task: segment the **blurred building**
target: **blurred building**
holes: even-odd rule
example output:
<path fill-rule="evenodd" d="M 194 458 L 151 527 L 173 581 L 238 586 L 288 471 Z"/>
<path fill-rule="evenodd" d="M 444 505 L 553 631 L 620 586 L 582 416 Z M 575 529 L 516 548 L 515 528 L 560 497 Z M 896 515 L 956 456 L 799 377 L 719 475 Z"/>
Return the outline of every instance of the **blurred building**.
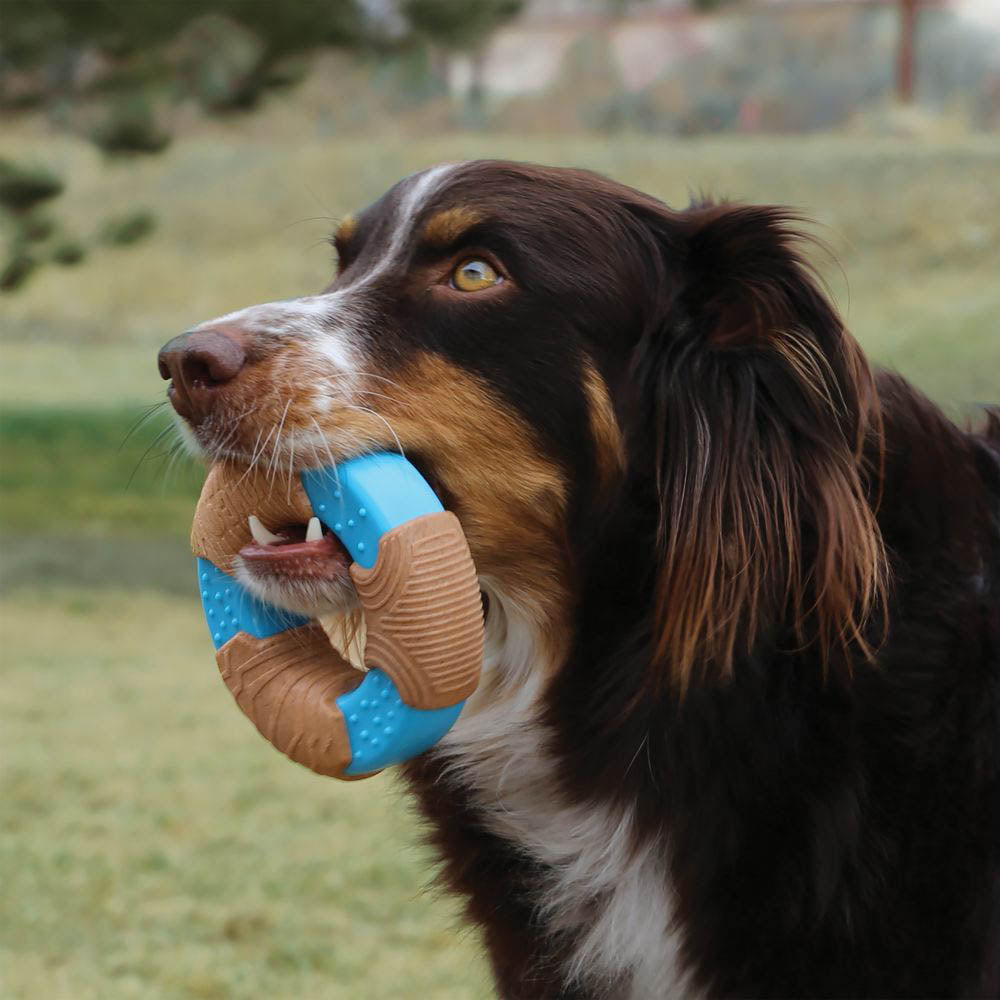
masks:
<path fill-rule="evenodd" d="M 448 82 L 454 92 L 463 93 L 471 84 L 475 71 L 486 92 L 500 97 L 541 91 L 556 80 L 569 50 L 583 37 L 592 33 L 606 37 L 612 48 L 615 65 L 627 89 L 639 89 L 651 82 L 676 58 L 699 51 L 708 45 L 712 34 L 712 22 L 693 14 L 689 0 L 644 0 L 616 5 L 604 0 L 528 0 L 520 16 L 494 34 L 483 53 L 454 55 L 449 63 Z"/>
<path fill-rule="evenodd" d="M 450 91 L 459 96 L 475 85 L 493 98 L 506 99 L 565 89 L 568 72 L 576 89 L 597 91 L 596 75 L 602 75 L 604 89 L 642 101 L 653 87 L 663 107 L 679 105 L 681 98 L 669 91 L 699 92 L 720 106 L 706 116 L 733 127 L 792 129 L 836 126 L 855 108 L 892 96 L 899 29 L 899 0 L 751 0 L 719 6 L 709 13 L 699 13 L 688 0 L 529 0 L 518 17 L 497 30 L 480 52 L 449 54 L 445 74 Z M 990 111 L 1000 72 L 1000 0 L 920 0 L 917 36 L 917 98 L 941 108 L 960 94 L 985 95 L 977 102 L 976 119 L 987 124 L 998 116 Z"/>

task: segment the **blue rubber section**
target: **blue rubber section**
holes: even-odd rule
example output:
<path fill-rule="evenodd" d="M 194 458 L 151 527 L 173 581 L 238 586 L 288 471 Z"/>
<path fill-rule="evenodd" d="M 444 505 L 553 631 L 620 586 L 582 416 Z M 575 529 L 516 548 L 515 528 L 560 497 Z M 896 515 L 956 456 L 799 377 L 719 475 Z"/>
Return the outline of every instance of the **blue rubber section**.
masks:
<path fill-rule="evenodd" d="M 336 466 L 302 471 L 301 480 L 315 514 L 343 543 L 353 561 L 365 568 L 370 568 L 376 563 L 379 539 L 385 532 L 419 516 L 443 511 L 442 505 L 421 475 L 403 456 L 391 453 L 379 453 L 350 459 Z"/>
<path fill-rule="evenodd" d="M 391 678 L 378 668 L 369 669 L 359 688 L 335 699 L 344 717 L 353 758 L 344 773 L 351 776 L 363 775 L 409 759 L 433 746 L 452 727 L 465 702 L 441 709 L 423 710 L 412 708 L 403 702 Z"/>
<path fill-rule="evenodd" d="M 252 596 L 233 578 L 204 558 L 197 558 L 199 588 L 204 613 L 216 650 L 238 632 L 243 631 L 260 639 L 307 623 L 309 619 L 267 604 Z"/>

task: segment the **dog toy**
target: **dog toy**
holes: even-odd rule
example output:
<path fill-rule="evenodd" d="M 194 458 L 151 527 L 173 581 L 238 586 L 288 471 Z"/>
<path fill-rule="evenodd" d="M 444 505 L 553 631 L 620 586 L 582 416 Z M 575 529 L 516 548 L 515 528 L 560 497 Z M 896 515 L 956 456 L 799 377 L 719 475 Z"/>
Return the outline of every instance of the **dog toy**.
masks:
<path fill-rule="evenodd" d="M 387 453 L 358 457 L 330 467 L 307 470 L 287 487 L 225 462 L 210 469 L 197 508 L 191 533 L 202 603 L 222 677 L 241 708 L 267 740 L 290 758 L 319 773 L 340 778 L 362 778 L 431 748 L 451 727 L 478 681 L 483 655 L 483 612 L 475 569 L 459 522 L 440 502 L 416 469 L 401 456 Z M 252 540 L 247 517 L 263 509 L 289 523 L 306 523 L 315 515 L 340 541 L 353 561 L 349 569 L 366 619 L 365 672 L 354 667 L 332 647 L 320 624 L 254 598 L 231 574 L 233 557 Z"/>

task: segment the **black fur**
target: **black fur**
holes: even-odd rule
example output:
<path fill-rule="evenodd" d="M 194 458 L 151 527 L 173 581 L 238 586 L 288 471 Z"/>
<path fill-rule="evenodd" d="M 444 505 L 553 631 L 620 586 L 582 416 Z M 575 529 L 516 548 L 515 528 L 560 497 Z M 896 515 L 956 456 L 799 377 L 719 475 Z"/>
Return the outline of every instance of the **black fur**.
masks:
<path fill-rule="evenodd" d="M 548 689 L 545 706 L 565 797 L 576 804 L 618 802 L 638 812 L 637 844 L 655 838 L 668 861 L 685 961 L 697 988 L 717 996 L 1000 996 L 1000 437 L 996 415 L 980 433 L 961 430 L 901 378 L 884 373 L 873 384 L 831 308 L 798 261 L 785 223 L 763 211 L 695 208 L 715 215 L 710 271 L 697 269 L 704 229 L 637 196 L 575 174 L 531 218 L 551 241 L 565 236 L 565 201 L 576 198 L 594 241 L 594 280 L 581 282 L 616 297 L 587 312 L 579 305 L 558 326 L 585 329 L 598 313 L 603 333 L 587 345 L 614 394 L 628 444 L 628 472 L 611 501 L 597 505 L 594 480 L 577 478 L 570 540 L 578 576 L 571 651 Z M 729 427 L 734 447 L 747 448 L 772 430 L 794 464 L 830 449 L 852 457 L 885 546 L 886 591 L 862 622 L 861 642 L 824 650 L 792 620 L 792 607 L 775 595 L 725 671 L 701 662 L 683 693 L 668 682 L 672 664 L 658 656 L 653 597 L 662 568 L 658 534 L 667 479 L 652 474 L 662 452 L 668 465 L 690 445 L 683 416 L 705 406 L 711 435 Z M 536 862 L 483 828 L 460 785 L 443 776 L 433 754 L 407 770 L 443 856 L 445 882 L 468 899 L 469 916 L 482 925 L 503 997 L 565 998 L 604 995 L 560 982 L 558 971 L 572 941 L 548 937 L 534 917 L 538 907 Z M 827 360 L 839 401 L 825 413 L 787 365 L 764 351 L 776 317 L 799 324 Z M 816 560 L 822 543 L 809 511 L 824 487 L 823 472 L 800 480 L 798 539 L 805 560 Z M 543 385 L 521 372 L 517 397 L 553 400 Z M 638 262 L 642 288 L 615 270 L 614 262 Z M 505 360 L 492 359 L 486 375 L 502 384 Z M 585 469 L 578 454 L 558 454 L 566 468 Z M 546 429 L 553 422 L 526 404 L 523 411 Z M 817 600 L 815 576 L 806 579 L 806 604 Z M 531 262 L 543 281 L 547 258 Z M 780 551 L 753 555 L 781 561 Z M 700 371 L 708 388 L 690 381 Z"/>

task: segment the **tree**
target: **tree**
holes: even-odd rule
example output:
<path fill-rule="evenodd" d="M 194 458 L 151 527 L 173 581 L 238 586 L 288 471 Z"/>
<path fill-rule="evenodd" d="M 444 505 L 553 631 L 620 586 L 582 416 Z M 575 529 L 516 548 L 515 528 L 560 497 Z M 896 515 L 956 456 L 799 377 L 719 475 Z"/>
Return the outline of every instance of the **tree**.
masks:
<path fill-rule="evenodd" d="M 154 126 L 150 101 L 170 94 L 193 93 L 207 109 L 222 110 L 252 106 L 272 75 L 276 61 L 293 52 L 329 45 L 358 45 L 365 39 L 365 20 L 359 0 L 214 0 L 209 5 L 202 0 L 0 0 L 3 4 L 3 34 L 0 38 L 0 94 L 2 98 L 4 72 L 45 67 L 45 87 L 37 99 L 51 103 L 68 92 L 78 58 L 89 49 L 110 57 L 111 68 L 101 80 L 103 91 L 124 107 L 116 108 L 94 136 L 106 149 L 155 150 L 164 145 Z"/>
<path fill-rule="evenodd" d="M 80 48 L 89 44 L 119 55 L 168 44 L 186 23 L 208 11 L 228 17 L 261 36 L 271 60 L 288 52 L 328 44 L 350 44 L 358 40 L 362 32 L 363 17 L 357 0 L 281 0 L 275 3 L 258 0 L 215 0 L 209 5 L 200 0 L 4 0 L 4 53 L 17 64 L 38 63 L 59 46 Z"/>

